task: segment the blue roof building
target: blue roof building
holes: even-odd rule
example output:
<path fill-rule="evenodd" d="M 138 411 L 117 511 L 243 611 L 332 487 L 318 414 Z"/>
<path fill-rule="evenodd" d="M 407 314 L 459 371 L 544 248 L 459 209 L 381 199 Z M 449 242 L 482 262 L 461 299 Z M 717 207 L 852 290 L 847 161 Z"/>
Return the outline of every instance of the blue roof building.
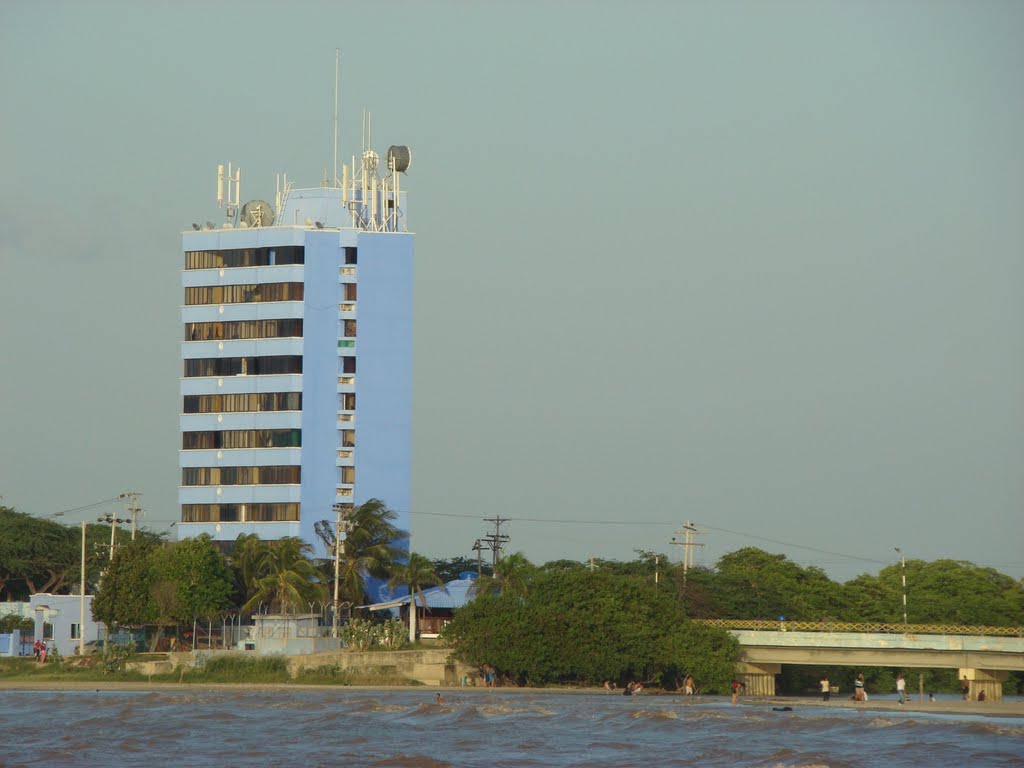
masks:
<path fill-rule="evenodd" d="M 416 598 L 417 614 L 418 636 L 429 638 L 437 637 L 444 625 L 452 619 L 454 611 L 470 602 L 475 596 L 475 585 L 477 581 L 477 574 L 470 572 L 462 572 L 460 578 L 441 585 L 422 590 L 421 596 Z M 411 596 L 407 595 L 393 600 L 366 606 L 370 611 L 397 610 L 408 621 Z"/>
<path fill-rule="evenodd" d="M 240 204 L 240 172 L 218 168 L 218 203 L 228 213 L 224 224 L 196 223 L 182 235 L 184 303 L 182 307 L 179 522 L 179 539 L 205 533 L 226 546 L 241 533 L 255 533 L 265 540 L 297 535 L 315 545 L 317 555 L 326 555 L 313 530 L 317 520 L 335 521 L 334 505 L 353 506 L 378 497 L 398 514 L 397 526 L 408 530 L 411 455 L 413 236 L 407 229 L 407 200 L 400 178 L 410 163 L 406 147 L 391 147 L 384 164 L 371 149 L 364 152 L 357 171 L 345 166 L 342 180 L 309 189 L 294 189 L 287 179 L 278 185 L 274 206 L 259 199 Z"/>

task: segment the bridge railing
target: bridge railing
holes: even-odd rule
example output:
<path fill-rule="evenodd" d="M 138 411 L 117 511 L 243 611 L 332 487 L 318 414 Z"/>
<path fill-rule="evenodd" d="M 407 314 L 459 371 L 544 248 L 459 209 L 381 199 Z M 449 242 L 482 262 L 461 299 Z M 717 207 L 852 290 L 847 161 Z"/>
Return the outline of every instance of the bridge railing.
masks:
<path fill-rule="evenodd" d="M 728 629 L 739 630 L 835 632 L 845 632 L 907 634 L 979 635 L 996 636 L 1024 637 L 1024 627 L 997 627 L 966 625 L 921 624 L 863 623 L 822 620 L 817 621 L 710 619 L 696 619 L 696 623 Z"/>

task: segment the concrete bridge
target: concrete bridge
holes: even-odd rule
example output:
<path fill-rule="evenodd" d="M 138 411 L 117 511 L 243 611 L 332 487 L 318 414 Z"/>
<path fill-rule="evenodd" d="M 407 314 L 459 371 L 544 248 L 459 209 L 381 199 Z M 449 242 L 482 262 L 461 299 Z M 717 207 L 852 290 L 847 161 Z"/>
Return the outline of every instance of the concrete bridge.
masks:
<path fill-rule="evenodd" d="M 927 625 L 834 624 L 818 622 L 752 622 L 707 620 L 700 623 L 724 627 L 739 640 L 741 651 L 737 673 L 746 684 L 748 693 L 759 695 L 775 695 L 775 676 L 784 664 L 822 666 L 834 665 L 908 668 L 957 668 L 959 678 L 967 677 L 971 685 L 971 698 L 975 700 L 982 691 L 987 701 L 1002 699 L 1002 685 L 1010 671 L 1024 671 L 1024 628 L 954 627 Z"/>

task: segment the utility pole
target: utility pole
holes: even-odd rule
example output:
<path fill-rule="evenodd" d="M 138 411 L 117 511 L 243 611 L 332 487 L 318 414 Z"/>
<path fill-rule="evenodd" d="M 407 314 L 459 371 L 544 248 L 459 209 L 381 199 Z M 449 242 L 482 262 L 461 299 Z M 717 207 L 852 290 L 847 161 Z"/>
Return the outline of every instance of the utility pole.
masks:
<path fill-rule="evenodd" d="M 109 559 L 112 561 L 114 557 L 115 543 L 116 525 L 121 523 L 128 522 L 128 520 L 119 518 L 114 516 L 113 513 L 106 513 L 105 516 L 97 518 L 97 522 L 102 523 L 109 523 L 111 526 L 111 537 L 109 555 Z"/>
<path fill-rule="evenodd" d="M 901 548 L 895 546 L 895 550 L 899 556 L 900 554 L 901 562 L 902 592 L 903 622 L 905 633 L 908 622 L 907 601 L 906 567 L 905 557 L 902 552 Z"/>
<path fill-rule="evenodd" d="M 333 603 L 332 630 L 332 638 L 337 639 L 339 635 L 339 595 L 340 565 L 343 539 L 347 538 L 348 520 L 345 519 L 343 530 L 343 517 L 347 518 L 348 504 L 334 504 L 333 507 L 336 514 L 335 549 Z"/>
<path fill-rule="evenodd" d="M 477 553 L 478 573 L 478 577 L 482 577 L 482 551 L 490 548 L 483 544 L 481 539 L 477 539 L 471 549 Z"/>
<path fill-rule="evenodd" d="M 492 566 L 496 567 L 501 558 L 500 555 L 503 543 L 509 541 L 509 536 L 500 534 L 500 527 L 503 522 L 508 522 L 508 519 L 502 519 L 500 515 L 492 519 L 485 519 L 485 522 L 490 522 L 495 524 L 495 533 L 482 538 L 490 544 L 492 555 Z"/>
<path fill-rule="evenodd" d="M 698 546 L 704 546 L 704 545 L 693 541 L 693 536 L 699 533 L 691 521 L 686 521 L 681 528 L 676 531 L 676 535 L 683 535 L 684 540 L 680 541 L 674 536 L 671 541 L 672 544 L 683 547 L 683 588 L 685 589 L 688 571 L 693 562 L 693 555 L 692 548 Z"/>
<path fill-rule="evenodd" d="M 126 497 L 129 499 L 129 513 L 131 517 L 131 540 L 136 541 L 137 517 L 142 510 L 138 505 L 138 498 L 141 494 L 137 492 L 127 492 L 120 495 L 122 499 Z"/>

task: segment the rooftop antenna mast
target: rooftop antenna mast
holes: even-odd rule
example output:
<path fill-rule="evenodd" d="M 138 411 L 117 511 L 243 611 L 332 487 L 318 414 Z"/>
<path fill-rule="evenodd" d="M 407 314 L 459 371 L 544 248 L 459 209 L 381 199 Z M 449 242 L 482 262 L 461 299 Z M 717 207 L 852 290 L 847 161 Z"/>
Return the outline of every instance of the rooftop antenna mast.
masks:
<path fill-rule="evenodd" d="M 234 173 L 229 162 L 226 175 L 224 165 L 218 163 L 217 170 L 217 197 L 218 207 L 226 207 L 227 221 L 234 221 L 239 209 L 240 201 L 240 168 L 235 168 Z M 225 199 L 225 181 L 227 185 L 227 194 Z M 234 195 L 232 198 L 232 188 L 234 188 Z"/>
<path fill-rule="evenodd" d="M 337 158 L 338 148 L 338 124 L 339 102 L 339 77 L 340 55 L 340 49 L 336 48 L 335 77 L 335 94 L 333 124 L 333 167 L 332 186 L 338 187 L 338 162 Z"/>

